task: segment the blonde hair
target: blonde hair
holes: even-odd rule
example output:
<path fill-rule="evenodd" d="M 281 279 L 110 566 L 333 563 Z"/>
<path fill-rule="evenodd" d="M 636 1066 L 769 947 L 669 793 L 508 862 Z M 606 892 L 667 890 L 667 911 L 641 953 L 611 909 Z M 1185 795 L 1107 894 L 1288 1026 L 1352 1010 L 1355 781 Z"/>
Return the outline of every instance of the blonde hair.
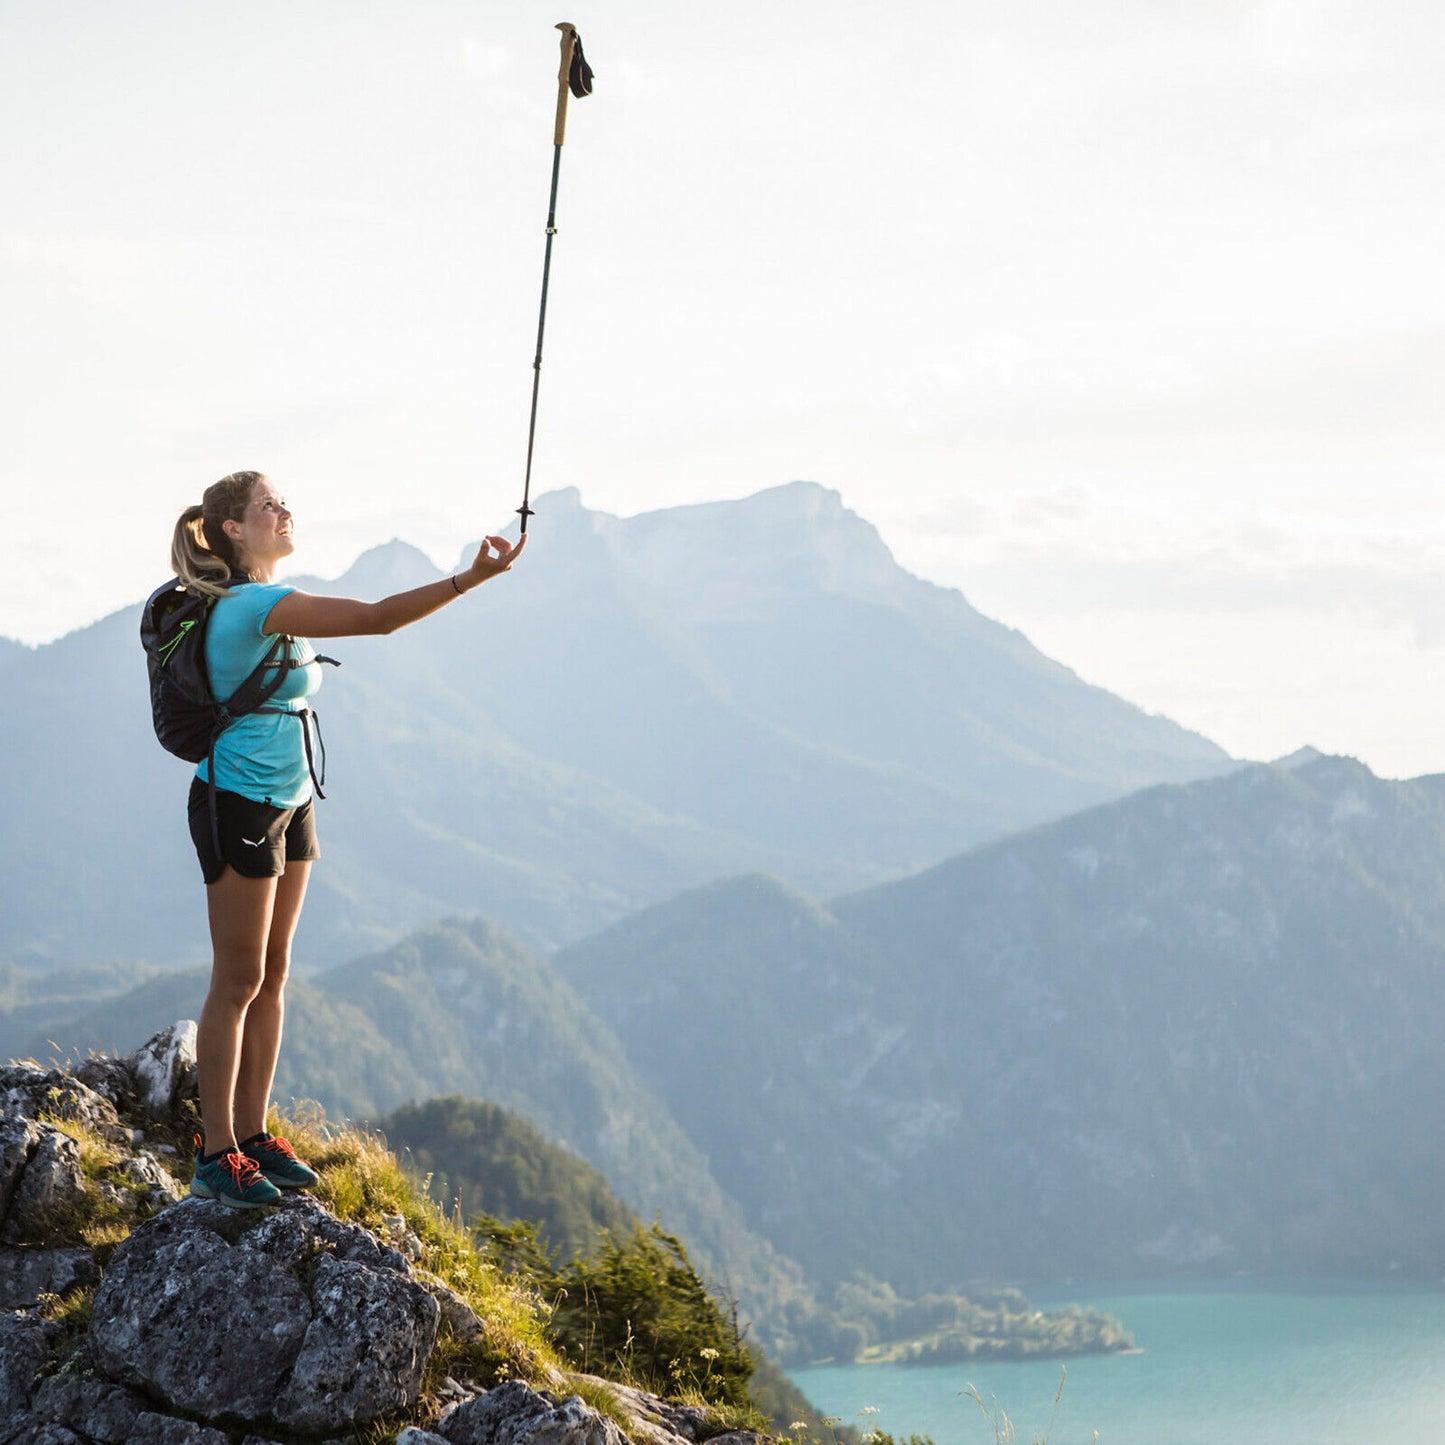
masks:
<path fill-rule="evenodd" d="M 224 521 L 242 521 L 256 484 L 267 479 L 257 471 L 240 471 L 228 475 L 205 489 L 201 505 L 187 507 L 176 523 L 171 544 L 171 564 L 180 582 L 190 590 L 214 597 L 225 595 L 232 574 L 240 569 L 240 561 L 235 545 L 224 529 Z"/>

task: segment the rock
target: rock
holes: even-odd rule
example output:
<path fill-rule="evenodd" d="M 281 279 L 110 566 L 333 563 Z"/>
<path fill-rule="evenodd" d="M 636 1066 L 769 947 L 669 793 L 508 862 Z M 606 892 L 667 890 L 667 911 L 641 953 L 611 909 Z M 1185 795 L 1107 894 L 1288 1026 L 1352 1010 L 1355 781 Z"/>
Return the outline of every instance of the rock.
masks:
<path fill-rule="evenodd" d="M 297 1262 L 314 1258 L 321 1247 L 332 1250 L 339 1258 L 370 1267 L 395 1271 L 409 1278 L 412 1272 L 404 1257 L 365 1228 L 339 1220 L 308 1196 L 300 1194 L 284 1198 L 282 1207 L 252 1221 L 258 1234 L 250 1246 L 277 1257 Z"/>
<path fill-rule="evenodd" d="M 324 1431 L 409 1407 L 419 1398 L 423 1371 L 436 1338 L 440 1312 L 436 1302 L 419 1285 L 397 1273 L 323 1255 L 310 1293 L 314 1315 L 294 1365 L 289 1384 L 276 1403 L 275 1419 L 293 1429 Z"/>
<path fill-rule="evenodd" d="M 141 1225 L 114 1252 L 95 1300 L 90 1327 L 91 1352 L 104 1374 L 178 1410 L 214 1418 L 227 1415 L 249 1425 L 277 1425 L 318 1435 L 336 1434 L 414 1404 L 437 1330 L 440 1307 L 411 1276 L 405 1261 L 360 1227 L 340 1223 L 309 1199 L 289 1198 L 263 1215 L 231 1211 L 216 1203 L 187 1199 Z"/>
<path fill-rule="evenodd" d="M 137 1416 L 135 1428 L 129 1436 L 115 1441 L 104 1441 L 101 1445 L 230 1445 L 230 1436 L 223 1431 L 190 1421 L 150 1412 Z"/>
<path fill-rule="evenodd" d="M 154 1119 L 167 1119 L 174 1115 L 182 1098 L 194 1088 L 197 1023 L 188 1019 L 178 1021 L 149 1040 L 126 1061 L 135 1082 L 135 1094 L 138 1107 Z"/>
<path fill-rule="evenodd" d="M 405 1217 L 400 1214 L 383 1214 L 380 1219 L 388 1237 L 409 1260 L 417 1262 L 424 1258 L 425 1250 L 420 1237 L 406 1225 Z"/>
<path fill-rule="evenodd" d="M 416 1277 L 418 1281 L 437 1302 L 440 1308 L 442 1321 L 446 1324 L 454 1337 L 463 1342 L 469 1342 L 481 1334 L 483 1328 L 480 1318 L 464 1298 L 436 1276 L 419 1272 Z"/>
<path fill-rule="evenodd" d="M 89 1445 L 82 1438 L 63 1426 L 39 1423 L 28 1417 L 0 1426 L 0 1445 Z"/>
<path fill-rule="evenodd" d="M 186 1194 L 181 1186 L 151 1153 L 143 1150 L 133 1156 L 124 1160 L 112 1171 L 113 1175 L 145 1188 L 147 1199 L 152 1209 L 157 1210 L 180 1200 Z"/>
<path fill-rule="evenodd" d="M 99 1279 L 100 1272 L 89 1250 L 84 1248 L 46 1249 L 22 1246 L 0 1246 L 0 1309 L 26 1309 L 37 1305 L 43 1295 L 62 1295 L 74 1287 L 93 1283 Z"/>
<path fill-rule="evenodd" d="M 36 1373 L 49 1354 L 50 1346 L 58 1327 L 30 1314 L 18 1312 L 0 1314 L 0 1422 L 10 1422 L 28 1408 L 32 1398 Z"/>
<path fill-rule="evenodd" d="M 442 1437 L 430 1431 L 413 1427 L 407 1427 L 397 1436 L 396 1445 L 448 1445 L 447 1441 Z"/>
<path fill-rule="evenodd" d="M 28 1118 L 20 1117 L 0 1117 L 0 1225 L 7 1217 L 27 1165 L 39 1138 L 38 1130 Z"/>
<path fill-rule="evenodd" d="M 712 1412 L 704 1407 L 669 1403 L 651 1392 L 598 1379 L 594 1383 L 606 1386 L 629 1411 L 634 1418 L 634 1429 L 628 1433 L 633 1437 L 645 1436 L 658 1443 L 678 1439 L 693 1442 L 710 1440 Z"/>
<path fill-rule="evenodd" d="M 89 1342 L 99 1367 L 112 1379 L 147 1390 L 171 1406 L 200 1413 L 231 1412 L 249 1421 L 269 1415 L 273 1399 L 285 1382 L 310 1320 L 309 1302 L 301 1282 L 260 1255 L 235 1247 L 222 1233 L 224 1205 L 182 1203 L 136 1229 L 113 1255 L 93 1305 Z"/>
<path fill-rule="evenodd" d="M 32 1409 L 35 1419 L 82 1430 L 98 1439 L 127 1439 L 137 1417 L 150 1407 L 143 1398 L 124 1388 L 104 1380 L 71 1374 L 57 1374 L 44 1381 L 35 1394 Z"/>
<path fill-rule="evenodd" d="M 152 1402 L 134 1392 L 104 1380 L 61 1375 L 46 1381 L 37 1393 L 31 1410 L 36 1421 L 76 1432 L 82 1439 L 100 1445 L 229 1445 L 229 1436 L 217 1429 L 157 1412 Z"/>
<path fill-rule="evenodd" d="M 135 1080 L 127 1060 L 95 1054 L 78 1064 L 72 1071 L 73 1077 L 88 1088 L 108 1100 L 119 1113 L 131 1113 L 135 1107 Z"/>
<path fill-rule="evenodd" d="M 538 1393 L 519 1381 L 510 1381 L 447 1411 L 436 1425 L 436 1432 L 450 1445 L 625 1445 L 625 1438 L 616 1424 L 574 1396 L 559 1405 L 550 1394 Z"/>
<path fill-rule="evenodd" d="M 49 1123 L 28 1120 L 20 1122 L 25 1130 L 26 1154 L 18 1181 L 14 1182 L 0 1240 L 7 1244 L 21 1243 L 43 1228 L 47 1219 L 78 1203 L 85 1194 L 85 1180 L 81 1167 L 79 1146 L 74 1139 Z M 5 1147 L 5 1170 L 8 1176 L 13 1159 L 10 1149 Z"/>
<path fill-rule="evenodd" d="M 128 1131 L 122 1128 L 115 1106 L 109 1100 L 72 1075 L 57 1069 L 46 1070 L 31 1061 L 0 1067 L 0 1117 L 38 1120 L 45 1116 L 73 1120 L 88 1125 L 109 1139 L 128 1140 Z"/>

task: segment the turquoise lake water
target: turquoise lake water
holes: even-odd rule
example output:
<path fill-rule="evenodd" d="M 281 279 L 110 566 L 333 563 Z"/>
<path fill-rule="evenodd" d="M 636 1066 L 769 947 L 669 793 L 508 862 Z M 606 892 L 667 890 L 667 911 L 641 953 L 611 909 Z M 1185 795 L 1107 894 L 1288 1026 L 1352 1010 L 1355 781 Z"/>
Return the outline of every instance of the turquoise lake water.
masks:
<path fill-rule="evenodd" d="M 930 1434 L 938 1445 L 993 1445 L 994 1427 L 962 1392 L 969 1383 L 1010 1417 L 1020 1445 L 1046 1435 L 1063 1362 L 1069 1369 L 1050 1437 L 1051 1445 L 1090 1445 L 1097 1429 L 1099 1445 L 1411 1445 L 1445 1445 L 1445 1291 L 1282 1287 L 1080 1297 L 1120 1319 L 1133 1333 L 1143 1353 L 1032 1363 L 914 1367 L 846 1366 L 794 1370 L 791 1376 L 819 1409 L 847 1424 L 875 1426 L 896 1436 Z"/>

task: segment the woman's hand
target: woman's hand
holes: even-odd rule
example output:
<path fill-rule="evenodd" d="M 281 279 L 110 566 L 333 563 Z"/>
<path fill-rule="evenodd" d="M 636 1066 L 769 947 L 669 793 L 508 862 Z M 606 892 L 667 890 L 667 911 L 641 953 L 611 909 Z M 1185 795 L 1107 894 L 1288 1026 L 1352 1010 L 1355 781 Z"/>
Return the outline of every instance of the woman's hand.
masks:
<path fill-rule="evenodd" d="M 478 553 L 463 575 L 468 588 L 477 586 L 492 577 L 509 570 L 524 549 L 527 539 L 525 535 L 521 536 L 515 544 L 508 542 L 502 535 L 486 536 L 480 544 Z"/>

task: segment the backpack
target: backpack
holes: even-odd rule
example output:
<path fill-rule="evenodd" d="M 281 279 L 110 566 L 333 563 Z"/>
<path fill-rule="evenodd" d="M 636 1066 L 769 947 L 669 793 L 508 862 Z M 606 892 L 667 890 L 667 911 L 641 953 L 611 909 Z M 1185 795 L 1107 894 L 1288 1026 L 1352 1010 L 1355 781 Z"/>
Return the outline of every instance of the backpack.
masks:
<path fill-rule="evenodd" d="M 210 757 L 216 739 L 232 721 L 263 708 L 285 680 L 292 638 L 279 634 L 264 658 L 223 704 L 214 697 L 205 658 L 206 631 L 214 598 L 189 591 L 175 578 L 151 594 L 143 609 L 140 630 L 141 643 L 146 654 L 154 730 L 160 743 L 171 753 L 193 764 Z"/>

